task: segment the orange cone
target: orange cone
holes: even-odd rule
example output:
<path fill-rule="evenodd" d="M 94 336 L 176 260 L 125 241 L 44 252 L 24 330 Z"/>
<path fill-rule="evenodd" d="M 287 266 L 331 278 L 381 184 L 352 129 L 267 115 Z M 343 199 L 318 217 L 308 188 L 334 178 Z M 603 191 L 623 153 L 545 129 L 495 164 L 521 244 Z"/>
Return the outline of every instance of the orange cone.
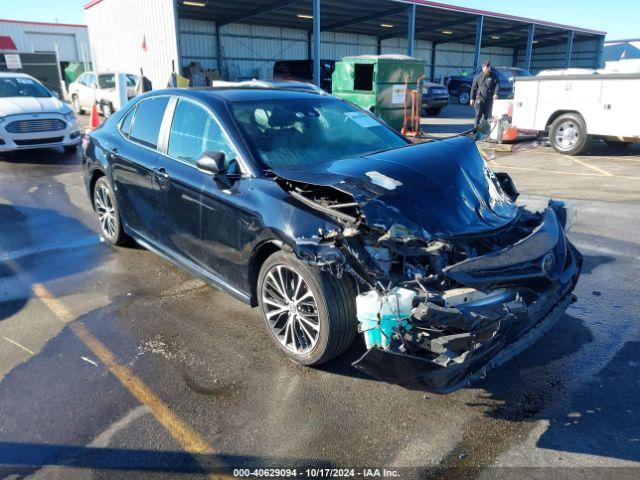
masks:
<path fill-rule="evenodd" d="M 100 124 L 100 122 L 98 114 L 97 105 L 94 104 L 91 111 L 89 123 L 87 130 L 93 130 L 97 128 Z"/>

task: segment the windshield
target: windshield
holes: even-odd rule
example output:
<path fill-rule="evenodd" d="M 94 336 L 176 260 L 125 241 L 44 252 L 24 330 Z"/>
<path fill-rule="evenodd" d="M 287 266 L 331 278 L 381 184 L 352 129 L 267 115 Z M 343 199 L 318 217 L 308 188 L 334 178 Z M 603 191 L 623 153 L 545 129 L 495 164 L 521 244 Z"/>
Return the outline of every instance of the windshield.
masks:
<path fill-rule="evenodd" d="M 232 104 L 232 111 L 247 139 L 252 145 L 263 162 L 271 169 L 298 167 L 320 162 L 358 156 L 377 151 L 405 146 L 408 142 L 370 115 L 334 98 L 317 96 L 313 98 L 273 100 Z"/>
<path fill-rule="evenodd" d="M 0 98 L 13 97 L 35 97 L 42 98 L 51 97 L 51 93 L 39 83 L 31 78 L 19 77 L 6 77 L 4 78 L 0 78 Z"/>
<path fill-rule="evenodd" d="M 511 81 L 515 77 L 528 77 L 533 76 L 528 70 L 517 68 L 502 68 L 498 70 L 505 78 Z"/>

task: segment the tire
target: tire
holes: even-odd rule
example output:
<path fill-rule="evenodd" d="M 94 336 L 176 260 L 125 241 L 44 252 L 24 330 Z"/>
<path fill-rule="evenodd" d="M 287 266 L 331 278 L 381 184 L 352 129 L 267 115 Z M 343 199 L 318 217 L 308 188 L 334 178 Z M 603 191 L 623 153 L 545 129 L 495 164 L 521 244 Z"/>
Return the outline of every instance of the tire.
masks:
<path fill-rule="evenodd" d="M 303 365 L 319 365 L 341 355 L 352 343 L 357 331 L 355 300 L 357 293 L 353 279 L 347 275 L 340 279 L 302 262 L 291 253 L 277 252 L 267 258 L 262 266 L 258 279 L 257 289 L 258 301 L 266 327 L 279 350 L 292 360 Z M 305 321 L 295 318 L 299 313 Z M 298 281 L 301 277 L 302 282 L 297 289 Z M 295 339 L 289 324 L 296 333 Z M 315 340 L 311 337 L 315 334 Z"/>
<path fill-rule="evenodd" d="M 588 149 L 591 141 L 590 135 L 588 135 L 586 125 L 582 116 L 576 113 L 568 113 L 560 116 L 553 122 L 549 131 L 549 140 L 552 146 L 557 152 L 568 155 L 579 155 Z"/>
<path fill-rule="evenodd" d="M 461 105 L 468 105 L 470 101 L 470 89 L 467 87 L 465 87 L 460 89 L 458 96 L 458 103 Z"/>
<path fill-rule="evenodd" d="M 77 143 L 76 145 L 72 145 L 66 146 L 63 147 L 65 154 L 72 154 L 76 152 L 78 148 L 78 147 Z"/>
<path fill-rule="evenodd" d="M 113 113 L 113 107 L 110 102 L 103 102 L 101 105 L 101 112 L 104 118 L 106 119 L 110 117 Z"/>
<path fill-rule="evenodd" d="M 613 139 L 605 138 L 603 138 L 603 141 L 609 146 L 615 148 L 622 148 L 627 147 L 631 145 L 631 142 L 627 142 Z"/>
<path fill-rule="evenodd" d="M 431 116 L 435 116 L 439 115 L 442 110 L 442 108 L 427 108 L 426 110 L 427 114 Z"/>
<path fill-rule="evenodd" d="M 81 108 L 79 99 L 77 95 L 73 95 L 72 98 L 72 102 L 74 109 L 74 111 L 78 114 L 83 114 L 84 112 L 85 111 Z"/>
<path fill-rule="evenodd" d="M 130 242 L 130 238 L 126 234 L 123 229 L 116 199 L 111 183 L 107 176 L 102 176 L 96 182 L 92 193 L 92 197 L 94 210 L 98 216 L 98 220 L 100 228 L 100 232 L 105 241 L 113 245 L 124 245 Z M 108 219 L 110 209 L 112 221 Z M 107 218 L 105 222 L 105 217 L 101 215 L 103 211 Z"/>

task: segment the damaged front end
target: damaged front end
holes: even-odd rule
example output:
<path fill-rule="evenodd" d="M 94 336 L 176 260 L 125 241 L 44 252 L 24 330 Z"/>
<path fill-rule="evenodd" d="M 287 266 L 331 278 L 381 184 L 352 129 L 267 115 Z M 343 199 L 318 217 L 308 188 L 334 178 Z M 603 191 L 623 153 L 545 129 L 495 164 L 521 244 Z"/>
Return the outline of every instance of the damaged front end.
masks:
<path fill-rule="evenodd" d="M 563 203 L 552 201 L 542 213 L 515 206 L 516 189 L 505 174 L 494 175 L 469 141 L 438 142 L 439 147 L 411 147 L 325 167 L 326 175 L 279 171 L 277 181 L 297 200 L 335 219 L 337 227 L 311 238 L 297 238 L 297 255 L 303 260 L 338 276 L 353 274 L 362 292 L 356 299 L 359 326 L 368 350 L 353 366 L 383 381 L 445 393 L 456 390 L 520 352 L 548 330 L 575 299 L 572 293 L 580 272 L 582 257 L 564 234 L 569 214 Z M 421 155 L 450 153 L 443 162 Z"/>

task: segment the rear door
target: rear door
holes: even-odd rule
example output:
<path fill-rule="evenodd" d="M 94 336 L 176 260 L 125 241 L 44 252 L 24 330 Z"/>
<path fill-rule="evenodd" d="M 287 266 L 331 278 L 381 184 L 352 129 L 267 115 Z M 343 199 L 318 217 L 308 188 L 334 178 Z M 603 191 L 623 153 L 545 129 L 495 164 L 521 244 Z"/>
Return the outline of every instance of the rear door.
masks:
<path fill-rule="evenodd" d="M 158 243 L 161 238 L 159 202 L 160 198 L 159 190 L 164 179 L 161 171 L 156 168 L 159 157 L 157 150 L 161 125 L 170 96 L 155 96 L 139 101 L 123 119 L 119 127 L 124 140 L 112 153 L 112 175 L 122 216 L 127 226 L 144 239 Z"/>

